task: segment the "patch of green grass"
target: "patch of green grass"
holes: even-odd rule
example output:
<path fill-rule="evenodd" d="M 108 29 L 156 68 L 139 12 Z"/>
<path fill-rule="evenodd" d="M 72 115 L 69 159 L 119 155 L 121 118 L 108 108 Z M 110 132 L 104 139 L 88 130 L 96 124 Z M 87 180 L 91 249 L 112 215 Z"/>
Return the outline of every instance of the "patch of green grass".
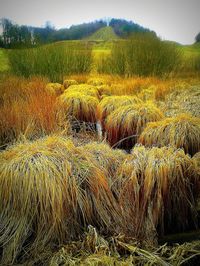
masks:
<path fill-rule="evenodd" d="M 103 27 L 87 38 L 87 40 L 91 40 L 95 41 L 100 40 L 106 41 L 119 39 L 119 38 L 115 33 L 112 27 Z"/>
<path fill-rule="evenodd" d="M 8 70 L 9 68 L 9 64 L 7 56 L 4 49 L 0 49 L 0 72 L 3 72 Z"/>

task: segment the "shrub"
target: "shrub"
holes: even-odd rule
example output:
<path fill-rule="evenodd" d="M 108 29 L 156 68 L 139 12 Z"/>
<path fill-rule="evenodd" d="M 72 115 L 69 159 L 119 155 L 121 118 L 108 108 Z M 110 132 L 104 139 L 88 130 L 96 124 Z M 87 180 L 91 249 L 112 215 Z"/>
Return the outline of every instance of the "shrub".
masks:
<path fill-rule="evenodd" d="M 108 142 L 113 146 L 117 146 L 122 147 L 129 149 L 136 143 L 138 138 L 142 131 L 145 127 L 148 122 L 153 121 L 157 121 L 163 119 L 163 115 L 161 111 L 156 107 L 152 104 L 149 103 L 147 104 L 129 105 L 120 107 L 114 111 L 106 118 L 105 123 L 105 128 Z"/>
<path fill-rule="evenodd" d="M 138 141 L 142 144 L 146 146 L 157 146 L 159 147 L 171 145 L 177 148 L 183 148 L 185 152 L 191 154 L 189 155 L 193 155 L 200 150 L 200 119 L 192 117 L 186 114 L 182 114 L 174 118 L 167 118 L 164 120 L 152 123 L 149 123 L 142 133 Z"/>
<path fill-rule="evenodd" d="M 10 62 L 11 70 L 14 74 L 26 77 L 37 75 L 45 76 L 49 78 L 51 82 L 58 82 L 62 83 L 65 75 L 80 73 L 85 73 L 89 72 L 90 68 L 91 60 L 91 49 L 90 47 L 80 43 L 74 44 L 68 44 L 63 43 L 59 44 L 55 44 L 47 45 L 29 49 L 10 50 L 8 53 L 8 57 Z"/>

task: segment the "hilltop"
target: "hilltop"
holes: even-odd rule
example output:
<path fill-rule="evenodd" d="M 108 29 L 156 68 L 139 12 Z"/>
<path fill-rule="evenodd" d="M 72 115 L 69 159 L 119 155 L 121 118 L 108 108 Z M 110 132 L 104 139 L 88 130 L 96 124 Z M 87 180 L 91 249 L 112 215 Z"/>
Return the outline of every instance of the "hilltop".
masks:
<path fill-rule="evenodd" d="M 99 40 L 103 41 L 107 41 L 114 40 L 119 38 L 120 37 L 116 35 L 116 34 L 111 26 L 108 26 L 104 27 L 98 30 L 87 38 L 87 40 L 99 41 Z"/>

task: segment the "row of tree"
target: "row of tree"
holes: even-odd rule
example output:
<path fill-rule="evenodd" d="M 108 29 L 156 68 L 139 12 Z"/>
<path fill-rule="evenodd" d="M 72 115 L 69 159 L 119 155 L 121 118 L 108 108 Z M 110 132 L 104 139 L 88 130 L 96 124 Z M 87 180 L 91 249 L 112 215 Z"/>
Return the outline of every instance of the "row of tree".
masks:
<path fill-rule="evenodd" d="M 106 26 L 106 22 L 102 21 L 97 21 L 89 23 L 85 23 L 80 25 L 72 26 L 70 28 L 57 30 L 53 27 L 52 27 L 50 23 L 46 23 L 45 27 L 33 27 L 24 25 L 20 26 L 7 19 L 1 19 L 2 34 L 0 37 L 0 46 L 5 48 L 24 47 L 28 47 L 37 45 L 47 43 L 64 40 L 72 40 L 81 39 L 88 36 L 96 31 L 102 27 Z"/>
<path fill-rule="evenodd" d="M 33 27 L 24 25 L 20 26 L 5 18 L 0 20 L 0 25 L 2 29 L 2 33 L 0 36 L 0 47 L 9 48 L 15 48 L 36 46 L 41 44 L 48 43 L 65 40 L 76 40 L 85 38 L 95 32 L 99 29 L 106 26 L 111 26 L 114 30 L 117 35 L 123 38 L 125 38 L 131 34 L 137 32 L 150 32 L 150 30 L 139 25 L 131 21 L 127 21 L 122 19 L 109 19 L 101 20 L 88 23 L 84 23 L 79 25 L 73 25 L 69 28 L 67 28 L 56 30 L 48 21 L 44 27 Z M 196 37 L 196 42 L 200 42 L 200 32 Z M 153 31 L 152 33 L 156 35 Z"/>

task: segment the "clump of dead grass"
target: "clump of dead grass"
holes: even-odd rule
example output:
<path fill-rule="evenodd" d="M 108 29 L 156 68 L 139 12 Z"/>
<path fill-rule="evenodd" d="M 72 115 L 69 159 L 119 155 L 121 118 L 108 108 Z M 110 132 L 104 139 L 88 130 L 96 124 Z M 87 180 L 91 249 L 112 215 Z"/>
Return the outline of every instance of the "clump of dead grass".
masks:
<path fill-rule="evenodd" d="M 118 108 L 114 111 L 110 113 L 110 115 L 106 118 L 105 123 L 105 130 L 107 135 L 107 139 L 109 143 L 113 146 L 114 145 L 119 147 L 123 147 L 129 149 L 136 143 L 139 136 L 144 128 L 148 122 L 161 120 L 164 117 L 162 113 L 156 106 L 151 103 L 141 104 L 122 106 Z"/>
<path fill-rule="evenodd" d="M 195 208 L 200 186 L 198 170 L 192 159 L 181 150 L 177 150 L 169 147 L 156 148 L 146 148 L 143 146 L 138 146 L 133 149 L 131 154 L 124 162 L 118 172 L 118 179 L 114 185 L 113 189 L 118 192 L 118 197 L 123 213 L 125 221 L 129 221 L 127 225 L 128 234 L 141 240 L 149 240 L 154 242 L 158 233 L 163 234 L 171 232 L 179 232 L 191 228 L 196 228 L 197 224 L 197 212 Z"/>
<path fill-rule="evenodd" d="M 20 257 L 27 256 L 33 256 L 44 250 L 45 246 L 54 243 L 58 245 L 75 238 L 83 231 L 84 227 L 90 224 L 96 226 L 102 230 L 111 231 L 119 218 L 119 214 L 113 197 L 109 187 L 109 183 L 104 173 L 98 166 L 93 158 L 89 153 L 81 151 L 75 147 L 71 140 L 56 136 L 52 136 L 44 139 L 33 142 L 27 142 L 11 147 L 0 154 L 0 202 L 1 224 L 0 244 L 2 248 L 2 262 L 6 265 L 15 261 Z"/>
<path fill-rule="evenodd" d="M 139 143 L 149 147 L 150 146 L 156 146 L 160 147 L 170 145 L 174 146 L 177 148 L 184 148 L 185 152 L 191 154 L 189 155 L 193 155 L 200 150 L 200 119 L 192 117 L 186 114 L 182 114 L 178 116 L 173 118 L 167 118 L 161 121 L 149 123 L 145 129 L 142 133 L 139 139 Z"/>

